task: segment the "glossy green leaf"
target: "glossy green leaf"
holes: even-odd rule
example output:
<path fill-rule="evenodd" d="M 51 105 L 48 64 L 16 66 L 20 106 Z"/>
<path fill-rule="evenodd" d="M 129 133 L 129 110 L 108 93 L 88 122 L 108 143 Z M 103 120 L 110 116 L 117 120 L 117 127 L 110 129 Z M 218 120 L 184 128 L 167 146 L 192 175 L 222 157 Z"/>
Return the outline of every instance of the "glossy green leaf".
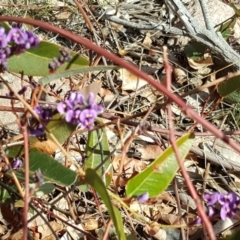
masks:
<path fill-rule="evenodd" d="M 122 220 L 122 218 L 119 211 L 111 202 L 110 198 L 108 194 L 105 186 L 101 178 L 100 177 L 93 169 L 89 168 L 86 171 L 85 179 L 87 183 L 91 185 L 97 192 L 103 201 L 107 208 L 110 216 L 113 222 L 119 239 L 123 240 L 127 239 L 126 238 L 124 231 L 124 228 Z"/>
<path fill-rule="evenodd" d="M 126 194 L 128 197 L 137 196 L 148 192 L 150 197 L 154 197 L 158 195 L 166 189 L 171 182 L 179 168 L 179 166 L 173 150 L 172 146 L 170 146 L 156 159 L 144 170 L 129 180 L 126 186 Z M 177 140 L 177 144 L 180 155 L 183 160 L 187 155 L 192 145 L 194 139 L 192 134 L 187 134 Z"/>
<path fill-rule="evenodd" d="M 51 74 L 47 76 L 40 79 L 39 79 L 38 83 L 43 85 L 47 84 L 54 80 L 61 78 L 66 78 L 77 74 L 89 72 L 98 71 L 104 71 L 118 69 L 120 68 L 116 66 L 98 66 L 92 67 L 88 66 L 84 66 L 80 68 L 75 70 L 68 70 L 63 72 Z"/>
<path fill-rule="evenodd" d="M 57 184 L 61 186 L 69 186 L 73 184 L 76 180 L 77 176 L 76 172 L 73 171 L 65 167 L 60 163 L 50 156 L 41 152 L 40 152 L 35 149 L 31 149 L 29 155 L 29 167 L 30 175 L 33 175 L 37 170 L 41 170 L 42 175 L 43 174 L 45 184 L 46 183 L 53 183 Z"/>
<path fill-rule="evenodd" d="M 217 89 L 220 96 L 224 97 L 224 100 L 231 103 L 236 103 L 240 101 L 240 92 L 239 94 L 240 86 L 240 76 L 237 76 L 229 79 L 225 82 L 219 84 Z"/>
<path fill-rule="evenodd" d="M 49 75 L 49 70 L 48 65 L 54 57 L 58 58 L 59 54 L 59 51 L 62 47 L 52 43 L 44 41 L 41 41 L 37 48 L 32 48 L 24 53 L 19 55 L 15 55 L 9 58 L 8 65 L 9 71 L 15 72 L 17 73 L 22 72 L 26 75 L 31 76 L 45 76 Z M 72 57 L 71 61 L 63 64 L 55 73 L 60 73 L 69 70 L 75 70 L 89 65 L 89 61 L 84 57 L 70 50 Z"/>
<path fill-rule="evenodd" d="M 88 140 L 86 148 L 87 162 L 86 160 L 85 168 L 97 169 L 97 173 L 103 180 L 107 187 L 110 184 L 112 175 L 112 170 L 110 158 L 111 157 L 109 148 L 108 139 L 106 133 L 105 128 L 100 128 L 102 129 L 92 130 L 94 131 L 89 131 L 88 136 Z"/>

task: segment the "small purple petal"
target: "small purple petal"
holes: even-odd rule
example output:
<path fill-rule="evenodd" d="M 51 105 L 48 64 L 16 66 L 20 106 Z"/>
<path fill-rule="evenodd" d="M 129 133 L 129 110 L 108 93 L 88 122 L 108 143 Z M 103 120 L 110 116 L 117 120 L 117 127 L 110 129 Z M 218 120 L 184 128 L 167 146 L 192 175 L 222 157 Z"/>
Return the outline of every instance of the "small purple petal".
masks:
<path fill-rule="evenodd" d="M 207 204 L 208 206 L 213 205 L 218 201 L 219 193 L 216 192 L 212 194 L 204 194 L 204 198 L 207 202 Z"/>
<path fill-rule="evenodd" d="M 0 48 L 5 48 L 7 46 L 8 42 L 7 35 L 5 34 L 5 30 L 2 26 L 0 29 Z"/>
<path fill-rule="evenodd" d="M 61 114 L 65 114 L 66 112 L 67 106 L 65 102 L 60 102 L 57 106 L 57 111 Z"/>
<path fill-rule="evenodd" d="M 201 218 L 200 217 L 196 217 L 198 218 L 195 220 L 195 224 L 201 224 L 202 222 Z"/>
<path fill-rule="evenodd" d="M 38 129 L 30 129 L 29 134 L 29 136 L 38 137 L 38 136 L 42 136 L 44 133 L 44 129 L 40 129 L 42 128 Z"/>
<path fill-rule="evenodd" d="M 226 218 L 227 218 L 230 211 L 231 211 L 227 203 L 226 205 L 225 205 L 221 208 L 220 215 L 222 220 L 226 220 Z"/>
<path fill-rule="evenodd" d="M 75 101 L 77 96 L 77 92 L 71 92 L 69 95 L 68 99 L 70 102 L 74 102 Z"/>
<path fill-rule="evenodd" d="M 215 213 L 215 212 L 213 208 L 214 207 L 209 206 L 208 209 L 208 215 L 209 217 L 213 217 Z"/>
<path fill-rule="evenodd" d="M 27 36 L 21 29 L 17 28 L 12 28 L 8 33 L 8 40 L 18 45 L 24 44 L 26 42 L 27 38 Z"/>
<path fill-rule="evenodd" d="M 149 193 L 147 192 L 143 194 L 138 196 L 137 198 L 139 203 L 144 203 L 148 201 L 149 197 Z"/>
<path fill-rule="evenodd" d="M 23 163 L 21 159 L 19 158 L 14 158 L 12 162 L 12 167 L 13 169 L 17 169 L 21 167 Z"/>
<path fill-rule="evenodd" d="M 74 111 L 73 110 L 69 110 L 68 112 L 67 110 L 66 117 L 65 118 L 66 122 L 71 122 L 74 116 Z"/>
<path fill-rule="evenodd" d="M 83 105 L 85 101 L 85 97 L 81 94 L 77 94 L 76 99 L 76 103 L 75 104 Z"/>
<path fill-rule="evenodd" d="M 83 126 L 88 126 L 91 122 L 92 124 L 97 116 L 97 114 L 95 110 L 90 109 L 86 109 L 82 111 L 80 115 L 80 122 L 81 122 Z"/>

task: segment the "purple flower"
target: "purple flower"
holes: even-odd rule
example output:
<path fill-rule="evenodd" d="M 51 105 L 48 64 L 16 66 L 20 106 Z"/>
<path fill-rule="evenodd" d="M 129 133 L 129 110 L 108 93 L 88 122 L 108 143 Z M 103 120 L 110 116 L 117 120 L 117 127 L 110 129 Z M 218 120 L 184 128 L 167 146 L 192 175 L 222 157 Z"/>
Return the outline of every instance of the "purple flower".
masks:
<path fill-rule="evenodd" d="M 62 102 L 61 102 L 57 105 L 57 109 L 60 114 L 65 114 L 65 120 L 74 124 L 80 124 L 84 127 L 91 129 L 93 128 L 93 124 L 98 114 L 102 112 L 103 108 L 102 106 L 96 103 L 95 102 L 95 98 L 93 93 L 90 93 L 88 99 L 84 99 L 86 98 L 78 92 L 70 92 L 66 100 Z"/>
<path fill-rule="evenodd" d="M 15 27 L 11 29 L 10 30 L 6 35 L 4 27 L 0 27 L 0 70 L 3 70 L 2 71 L 7 69 L 7 59 L 11 56 L 15 54 L 19 54 L 24 52 L 28 49 L 32 47 L 35 47 L 39 44 L 40 40 L 30 31 L 26 31 L 22 30 L 18 27 Z"/>
<path fill-rule="evenodd" d="M 233 206 L 232 204 L 226 204 L 221 208 L 220 215 L 222 220 L 226 220 L 227 216 L 229 218 L 232 218 L 235 214 L 237 210 L 237 206 Z"/>
<path fill-rule="evenodd" d="M 74 110 L 71 109 L 67 111 L 65 120 L 68 122 L 71 122 L 74 117 Z"/>
<path fill-rule="evenodd" d="M 218 200 L 219 193 L 216 192 L 212 194 L 204 194 L 204 198 L 207 202 L 207 206 L 211 206 L 215 204 Z"/>
<path fill-rule="evenodd" d="M 51 73 L 56 71 L 63 63 L 68 62 L 71 58 L 71 56 L 68 50 L 64 49 L 61 49 L 60 52 L 60 54 L 58 58 L 54 57 L 52 61 L 50 62 L 48 66 L 50 70 Z"/>
<path fill-rule="evenodd" d="M 36 127 L 38 128 L 33 128 L 29 127 L 29 136 L 38 137 L 39 137 L 43 136 L 45 131 L 42 125 L 40 124 Z"/>
<path fill-rule="evenodd" d="M 43 120 L 48 122 L 56 112 L 51 106 L 47 105 L 43 106 L 36 106 L 34 109 L 34 111 L 38 114 L 39 118 Z"/>
<path fill-rule="evenodd" d="M 40 39 L 33 34 L 33 32 L 29 31 L 27 31 L 25 32 L 26 36 L 25 48 L 28 49 L 32 47 L 36 48 L 40 42 Z"/>
<path fill-rule="evenodd" d="M 12 28 L 8 33 L 7 37 L 9 42 L 11 42 L 17 45 L 22 45 L 26 42 L 27 38 L 27 36 L 25 32 L 18 28 Z"/>
<path fill-rule="evenodd" d="M 7 37 L 5 33 L 5 29 L 1 27 L 0 30 L 0 47 L 1 49 L 6 47 L 8 43 L 8 41 Z"/>
<path fill-rule="evenodd" d="M 142 194 L 137 197 L 139 203 L 144 203 L 148 201 L 149 197 L 149 193 L 147 192 L 143 194 Z"/>
<path fill-rule="evenodd" d="M 220 204 L 221 206 L 220 212 L 220 216 L 222 220 L 226 220 L 227 217 L 232 218 L 238 210 L 238 204 L 240 203 L 240 199 L 235 193 L 231 192 L 230 192 L 226 194 L 222 194 L 215 192 L 216 193 L 208 194 L 204 194 L 204 198 L 207 202 L 208 210 L 208 214 L 211 218 L 215 213 L 214 205 Z"/>
<path fill-rule="evenodd" d="M 14 169 L 18 169 L 22 166 L 23 162 L 20 158 L 16 157 L 18 158 L 14 158 L 11 164 L 12 164 L 12 168 Z"/>
<path fill-rule="evenodd" d="M 82 111 L 80 115 L 80 121 L 82 124 L 82 125 L 87 127 L 88 126 L 93 123 L 95 119 L 97 116 L 97 112 L 95 110 L 91 109 L 86 109 Z"/>
<path fill-rule="evenodd" d="M 235 193 L 231 192 L 227 194 L 219 194 L 218 196 L 218 200 L 221 205 L 224 205 L 230 203 L 239 203 L 240 199 Z"/>

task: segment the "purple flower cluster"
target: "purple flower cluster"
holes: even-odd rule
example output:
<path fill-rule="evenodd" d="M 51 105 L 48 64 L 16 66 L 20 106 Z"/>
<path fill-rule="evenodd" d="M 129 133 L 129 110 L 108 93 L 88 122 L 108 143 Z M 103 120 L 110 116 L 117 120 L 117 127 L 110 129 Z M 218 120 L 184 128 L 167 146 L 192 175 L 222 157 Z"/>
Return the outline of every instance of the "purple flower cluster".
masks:
<path fill-rule="evenodd" d="M 215 192 L 216 193 L 208 194 L 204 194 L 204 198 L 207 202 L 208 211 L 208 215 L 211 217 L 215 215 L 216 214 L 216 210 L 214 208 L 215 205 L 220 204 L 221 207 L 220 212 L 220 216 L 222 220 L 226 220 L 227 216 L 229 218 L 233 217 L 238 210 L 238 205 L 240 202 L 240 198 L 235 193 L 231 192 L 230 192 L 226 194 L 222 194 Z"/>
<path fill-rule="evenodd" d="M 35 113 L 36 112 L 43 123 L 47 124 L 51 119 L 54 114 L 58 112 L 50 106 L 48 105 L 44 105 L 46 106 L 36 106 L 34 109 Z M 44 131 L 45 133 L 44 127 L 41 123 L 37 123 L 37 124 L 34 128 L 32 127 L 29 128 L 29 135 L 32 136 L 39 137 L 44 136 Z"/>
<path fill-rule="evenodd" d="M 6 33 L 4 28 L 0 26 L 0 66 L 2 70 L 6 70 L 7 68 L 7 59 L 11 56 L 13 55 L 22 53 L 32 47 L 37 47 L 40 41 L 39 38 L 34 35 L 33 32 L 26 30 L 22 30 L 18 27 L 15 27 L 11 29 L 8 33 Z"/>
<path fill-rule="evenodd" d="M 50 62 L 48 66 L 50 70 L 51 73 L 55 72 L 63 63 L 70 61 L 72 57 L 71 56 L 68 50 L 66 49 L 61 49 L 60 52 L 60 54 L 58 58 L 54 57 L 52 61 L 53 62 Z"/>
<path fill-rule="evenodd" d="M 84 127 L 88 127 L 86 128 L 91 129 L 93 128 L 93 124 L 98 114 L 102 112 L 103 108 L 101 104 L 96 104 L 94 94 L 90 92 L 88 99 L 87 98 L 86 100 L 84 96 L 77 92 L 70 92 L 70 93 L 65 101 L 61 102 L 57 105 L 57 109 L 60 114 L 65 114 L 65 120 L 74 124 L 81 124 L 83 128 Z"/>
<path fill-rule="evenodd" d="M 38 115 L 41 120 L 45 122 L 49 122 L 50 121 L 52 117 L 56 112 L 52 107 L 46 104 L 45 106 L 36 106 L 34 109 L 34 110 Z"/>

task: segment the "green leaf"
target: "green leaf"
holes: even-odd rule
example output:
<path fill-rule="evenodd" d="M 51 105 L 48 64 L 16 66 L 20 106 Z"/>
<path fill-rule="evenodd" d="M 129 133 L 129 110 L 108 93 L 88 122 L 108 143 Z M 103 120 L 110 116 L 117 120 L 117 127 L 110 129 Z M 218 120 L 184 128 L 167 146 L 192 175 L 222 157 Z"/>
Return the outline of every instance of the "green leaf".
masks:
<path fill-rule="evenodd" d="M 48 65 L 54 57 L 58 58 L 59 54 L 59 51 L 62 47 L 52 43 L 44 41 L 41 41 L 37 48 L 32 48 L 24 53 L 19 55 L 15 55 L 9 58 L 8 65 L 9 71 L 15 72 L 17 73 L 22 72 L 26 75 L 31 76 L 45 76 L 49 75 L 49 70 Z M 60 73 L 69 70 L 75 70 L 89 65 L 89 61 L 84 57 L 72 51 L 70 51 L 72 58 L 72 60 L 68 62 L 63 64 L 55 73 Z"/>
<path fill-rule="evenodd" d="M 73 171 L 65 167 L 60 163 L 58 162 L 53 158 L 48 155 L 38 151 L 35 149 L 31 149 L 29 155 L 29 170 L 31 175 L 33 175 L 36 171 L 40 169 L 42 174 L 43 174 L 45 184 L 46 183 L 53 183 L 57 184 L 61 186 L 69 186 L 73 184 L 76 180 L 77 176 L 76 172 Z"/>
<path fill-rule="evenodd" d="M 179 168 L 179 166 L 173 150 L 172 146 L 169 146 L 161 155 L 161 156 L 156 159 L 144 170 L 129 180 L 126 186 L 126 194 L 128 197 L 137 196 L 148 192 L 150 197 L 154 197 L 158 195 L 166 189 L 171 182 Z M 192 134 L 187 134 L 177 140 L 177 144 L 180 155 L 183 160 L 191 148 L 194 139 Z"/>
<path fill-rule="evenodd" d="M 91 185 L 97 192 L 100 196 L 107 208 L 110 216 L 113 222 L 116 229 L 117 234 L 119 239 L 124 240 L 126 239 L 126 237 L 124 233 L 124 228 L 121 215 L 120 214 L 120 213 L 116 207 L 112 205 L 110 198 L 108 194 L 105 186 L 102 180 L 98 174 L 92 169 L 88 168 L 86 171 L 85 179 L 87 183 Z"/>
<path fill-rule="evenodd" d="M 62 118 L 60 114 L 57 114 L 53 116 L 51 120 L 48 124 L 47 127 L 50 132 L 54 135 L 59 142 L 60 143 L 64 143 L 73 131 L 74 131 L 76 127 L 77 126 L 70 123 L 68 123 Z"/>
<path fill-rule="evenodd" d="M 8 147 L 6 151 L 6 155 L 11 158 L 14 158 L 18 156 L 21 156 L 24 150 L 24 149 L 23 145 L 15 145 L 17 146 L 12 146 Z"/>
<path fill-rule="evenodd" d="M 237 76 L 229 79 L 225 82 L 219 84 L 217 89 L 220 96 L 224 97 L 224 100 L 230 103 L 236 103 L 240 101 L 240 92 L 239 94 L 240 86 L 240 76 Z"/>
<path fill-rule="evenodd" d="M 238 103 L 240 102 L 240 91 L 238 90 L 236 91 L 235 91 L 225 97 L 224 96 L 224 101 L 231 104 Z"/>
<path fill-rule="evenodd" d="M 98 66 L 94 67 L 86 66 L 82 66 L 81 68 L 74 70 L 68 70 L 63 72 L 51 74 L 47 76 L 40 79 L 39 79 L 38 83 L 43 85 L 47 84 L 54 80 L 61 78 L 66 78 L 71 76 L 74 75 L 87 72 L 96 71 L 102 71 L 118 69 L 120 68 L 116 66 Z"/>
<path fill-rule="evenodd" d="M 192 59 L 198 61 L 202 59 L 203 59 L 205 52 L 206 54 L 207 47 L 203 44 L 199 42 L 193 41 L 191 42 L 190 42 L 186 45 L 184 49 L 184 53 L 185 53 L 187 57 Z"/>
<path fill-rule="evenodd" d="M 138 240 L 136 236 L 133 234 L 131 234 L 127 236 L 127 240 Z"/>
<path fill-rule="evenodd" d="M 10 196 L 11 192 L 9 195 L 9 192 L 5 189 L 6 188 L 0 187 L 0 202 L 3 202 L 10 198 L 11 194 Z"/>
<path fill-rule="evenodd" d="M 45 184 L 41 185 L 39 189 L 38 189 L 34 192 L 34 196 L 41 197 L 52 192 L 54 192 L 52 191 L 56 188 L 55 187 L 52 183 L 43 183 Z"/>
<path fill-rule="evenodd" d="M 105 128 L 100 128 L 102 129 L 92 130 L 94 131 L 89 131 L 88 136 L 88 140 L 86 148 L 87 162 L 86 160 L 85 168 L 97 169 L 97 173 L 103 180 L 107 187 L 110 184 L 112 176 L 112 170 L 110 158 L 111 157 L 109 148 L 108 139 L 106 133 Z"/>
<path fill-rule="evenodd" d="M 229 38 L 233 30 L 232 30 L 234 27 L 236 23 L 236 18 L 232 19 L 231 19 L 222 24 L 221 25 L 218 30 L 220 32 L 221 32 L 223 38 L 226 40 Z"/>

